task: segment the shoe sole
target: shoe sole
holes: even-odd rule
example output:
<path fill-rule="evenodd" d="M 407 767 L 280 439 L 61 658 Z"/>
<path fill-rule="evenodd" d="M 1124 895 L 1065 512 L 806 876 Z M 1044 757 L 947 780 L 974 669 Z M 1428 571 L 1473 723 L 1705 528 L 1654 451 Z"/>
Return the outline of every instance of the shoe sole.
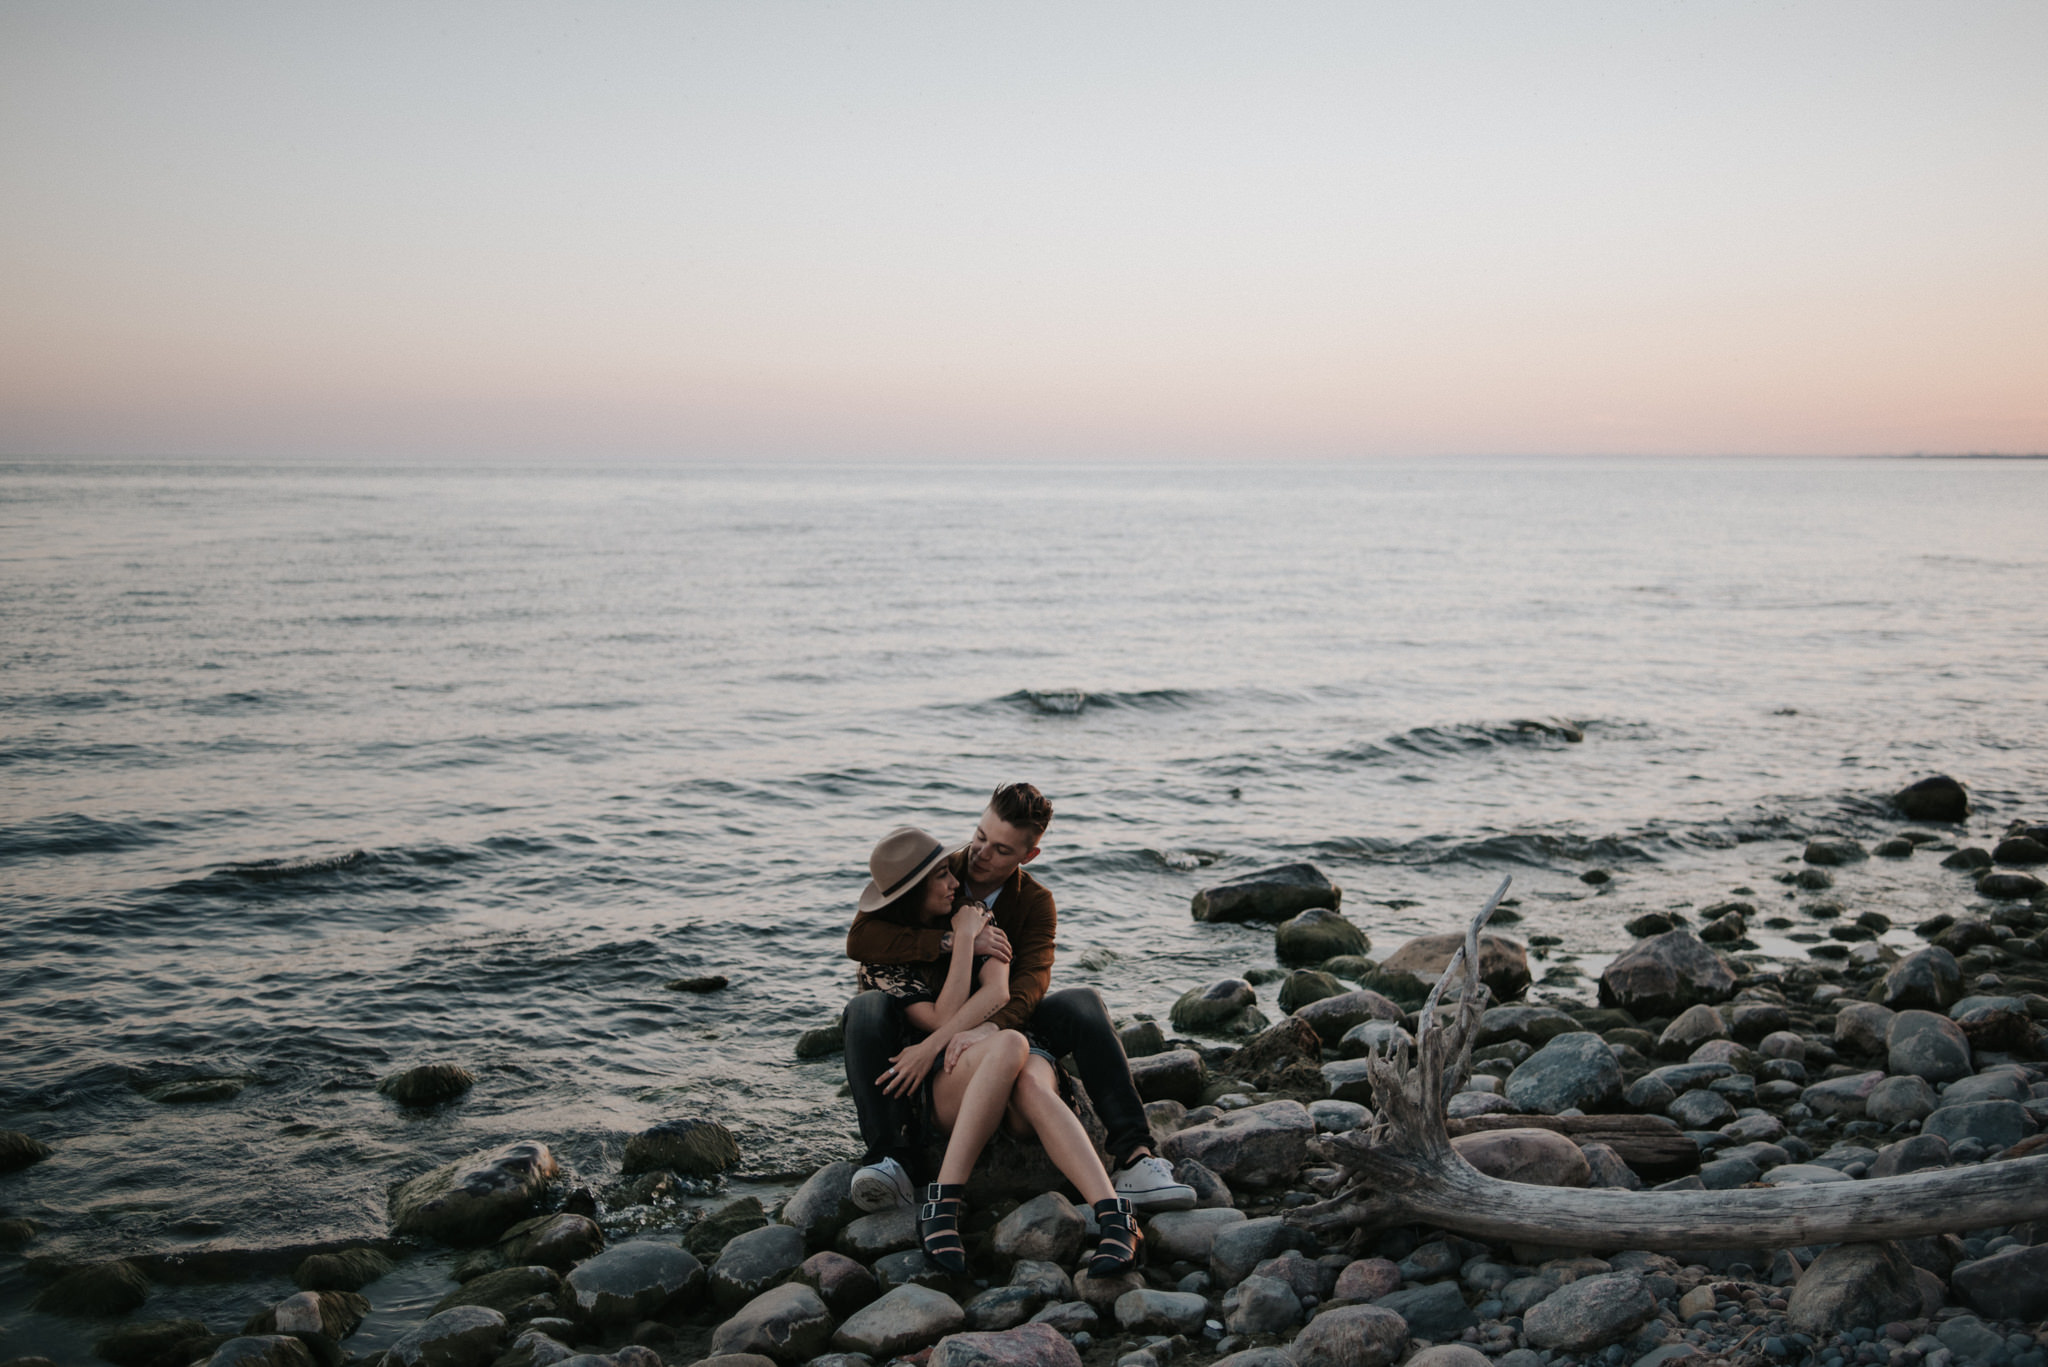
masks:
<path fill-rule="evenodd" d="M 1192 1209 L 1196 1206 L 1198 1198 L 1190 1189 L 1186 1194 L 1130 1195 L 1118 1193 L 1131 1202 L 1133 1209 L 1148 1212 L 1168 1212 Z"/>
<path fill-rule="evenodd" d="M 850 1187 L 849 1196 L 856 1206 L 870 1213 L 910 1205 L 894 1187 L 884 1179 L 874 1179 L 866 1182 L 855 1181 Z"/>

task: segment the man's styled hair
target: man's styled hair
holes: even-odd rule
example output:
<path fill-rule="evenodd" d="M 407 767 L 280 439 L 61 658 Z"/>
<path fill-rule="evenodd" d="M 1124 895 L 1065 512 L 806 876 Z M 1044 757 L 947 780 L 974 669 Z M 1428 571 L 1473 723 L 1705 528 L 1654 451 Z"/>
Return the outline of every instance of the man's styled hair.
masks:
<path fill-rule="evenodd" d="M 1053 816 L 1053 805 L 1036 787 L 1028 783 L 1012 783 L 999 786 L 994 790 L 989 804 L 999 818 L 1008 823 L 1031 832 L 1031 844 L 1036 847 Z"/>

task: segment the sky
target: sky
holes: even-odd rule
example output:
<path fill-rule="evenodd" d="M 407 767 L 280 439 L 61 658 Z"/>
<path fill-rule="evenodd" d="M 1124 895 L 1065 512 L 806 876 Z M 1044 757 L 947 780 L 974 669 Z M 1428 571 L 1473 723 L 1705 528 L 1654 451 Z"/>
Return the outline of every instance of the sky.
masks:
<path fill-rule="evenodd" d="M 1301 457 L 1563 454 L 1685 455 L 2048 452 L 2048 4 L 2024 3 L 1068 3 L 253 3 L 0 0 L 0 455 L 595 459 Z"/>

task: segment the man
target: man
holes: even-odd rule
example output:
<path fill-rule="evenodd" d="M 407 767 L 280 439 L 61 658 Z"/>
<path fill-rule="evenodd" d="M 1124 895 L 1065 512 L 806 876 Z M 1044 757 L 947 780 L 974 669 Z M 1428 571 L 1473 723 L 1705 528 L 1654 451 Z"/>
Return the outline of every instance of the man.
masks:
<path fill-rule="evenodd" d="M 998 786 L 967 845 L 950 856 L 950 866 L 963 885 L 962 895 L 990 907 L 994 920 L 977 935 L 975 951 L 1010 963 L 1011 997 L 985 1022 L 953 1038 L 943 1064 L 949 1068 L 960 1050 L 1005 1028 L 1027 1028 L 1057 1055 L 1071 1055 L 1094 1107 L 1107 1128 L 1114 1189 L 1141 1211 L 1188 1209 L 1196 1202 L 1193 1187 L 1177 1182 L 1168 1163 L 1151 1152 L 1149 1127 L 1122 1048 L 1099 993 L 1087 988 L 1046 992 L 1055 951 L 1056 909 L 1053 897 L 1023 866 L 1037 858 L 1053 805 L 1030 783 Z M 917 1097 L 890 1098 L 878 1080 L 907 1042 L 901 1001 L 882 991 L 858 994 L 843 1012 L 846 1068 L 867 1152 L 852 1182 L 851 1199 L 868 1211 L 912 1204 L 917 1153 Z M 857 915 L 847 939 L 848 957 L 867 963 L 926 963 L 951 950 L 951 932 L 907 927 L 863 913 Z"/>

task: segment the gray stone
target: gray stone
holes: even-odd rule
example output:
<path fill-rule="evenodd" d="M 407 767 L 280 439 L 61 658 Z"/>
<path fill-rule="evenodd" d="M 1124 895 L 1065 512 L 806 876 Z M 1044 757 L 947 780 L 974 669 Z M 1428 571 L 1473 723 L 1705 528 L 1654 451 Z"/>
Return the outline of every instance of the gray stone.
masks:
<path fill-rule="evenodd" d="M 1289 973 L 1282 983 L 1278 996 L 1280 1010 L 1291 1014 L 1306 1004 L 1344 994 L 1346 990 L 1335 976 L 1315 969 L 1298 969 Z"/>
<path fill-rule="evenodd" d="M 1887 1037 L 1889 1071 L 1895 1074 L 1911 1074 L 1932 1083 L 1950 1082 L 1970 1075 L 1972 1071 L 1972 1052 L 1967 1038 L 1959 1026 L 1945 1016 L 1928 1011 L 1908 1010 L 1897 1014 L 1891 1024 Z"/>
<path fill-rule="evenodd" d="M 1830 1079 L 1807 1087 L 1800 1094 L 1801 1101 L 1815 1116 L 1843 1119 L 1859 1119 L 1864 1117 L 1868 1097 L 1885 1078 L 1885 1073 L 1873 1071 Z"/>
<path fill-rule="evenodd" d="M 1475 1039 L 1476 1048 L 1485 1048 L 1512 1040 L 1520 1041 L 1534 1047 L 1539 1047 L 1558 1035 L 1582 1031 L 1585 1027 L 1570 1015 L 1553 1007 L 1512 1003 L 1487 1009 L 1482 1015 Z"/>
<path fill-rule="evenodd" d="M 1249 983 L 1235 977 L 1217 981 L 1203 988 L 1191 989 L 1176 1000 L 1170 1012 L 1171 1023 L 1177 1029 L 1193 1034 L 1213 1035 L 1254 1033 L 1265 1024 L 1261 1015 L 1258 1027 L 1244 1028 L 1247 1017 L 1257 1014 L 1256 995 Z"/>
<path fill-rule="evenodd" d="M 1156 1021 L 1147 1019 L 1134 1021 L 1117 1029 L 1118 1038 L 1128 1059 L 1135 1059 L 1163 1052 L 1167 1048 L 1165 1035 Z"/>
<path fill-rule="evenodd" d="M 1232 1333 L 1278 1335 L 1292 1329 L 1301 1322 L 1303 1315 L 1302 1302 L 1293 1287 L 1277 1279 L 1252 1274 L 1225 1293 L 1221 1307 L 1226 1327 Z"/>
<path fill-rule="evenodd" d="M 1940 947 L 1925 947 L 1905 956 L 1889 969 L 1883 980 L 1881 1001 L 1883 1006 L 1895 1011 L 1911 1009 L 1945 1011 L 1962 996 L 1961 972 L 1953 954 Z"/>
<path fill-rule="evenodd" d="M 1400 1314 L 1413 1337 L 1434 1340 L 1454 1338 L 1467 1327 L 1477 1323 L 1477 1317 L 1468 1307 L 1456 1282 L 1440 1281 L 1408 1289 L 1399 1290 L 1380 1297 L 1373 1305 Z"/>
<path fill-rule="evenodd" d="M 1207 1301 L 1199 1294 L 1153 1290 L 1148 1288 L 1129 1291 L 1119 1296 L 1113 1307 L 1118 1326 L 1128 1333 L 1186 1334 L 1198 1332 L 1207 1314 Z"/>
<path fill-rule="evenodd" d="M 916 1350 L 961 1329 L 966 1324 L 963 1310 L 951 1297 L 927 1287 L 907 1285 L 895 1288 L 842 1323 L 832 1337 L 832 1345 L 843 1352 L 858 1352 L 877 1360 Z"/>
<path fill-rule="evenodd" d="M 1397 1022 L 1374 1019 L 1362 1022 L 1345 1033 L 1338 1042 L 1337 1049 L 1341 1058 L 1349 1060 L 1366 1058 L 1375 1054 L 1390 1055 L 1399 1047 L 1414 1047 L 1413 1036 Z"/>
<path fill-rule="evenodd" d="M 1853 1002 L 1841 1007 L 1836 1014 L 1833 1033 L 1833 1041 L 1837 1049 L 1863 1057 L 1881 1056 L 1886 1052 L 1889 1029 L 1896 1013 L 1888 1007 L 1873 1002 Z"/>
<path fill-rule="evenodd" d="M 546 1145 L 529 1141 L 478 1152 L 392 1186 L 387 1196 L 391 1226 L 396 1233 L 418 1235 L 456 1246 L 470 1246 L 491 1242 L 518 1221 L 530 1215 L 559 1169 Z"/>
<path fill-rule="evenodd" d="M 787 1280 L 806 1257 L 806 1244 L 802 1233 L 791 1225 L 773 1224 L 739 1234 L 728 1242 L 708 1272 L 710 1294 L 718 1308 L 730 1314 L 773 1287 Z"/>
<path fill-rule="evenodd" d="M 149 1367 L 159 1359 L 175 1363 L 188 1363 L 205 1355 L 199 1340 L 213 1341 L 214 1337 L 202 1322 L 190 1318 L 148 1320 L 117 1325 L 94 1341 L 93 1352 L 96 1357 L 121 1367 Z"/>
<path fill-rule="evenodd" d="M 1696 1003 L 1715 1003 L 1728 999 L 1735 991 L 1735 976 L 1723 960 L 1689 931 L 1679 929 L 1639 942 L 1609 963 L 1599 979 L 1599 999 L 1602 1006 L 1625 1008 L 1639 1017 L 1672 1016 Z"/>
<path fill-rule="evenodd" d="M 1953 1105 L 1986 1100 L 2004 1100 L 2023 1102 L 2030 1096 L 2030 1084 L 2026 1074 L 2018 1068 L 2005 1066 L 1989 1068 L 1973 1076 L 1953 1082 L 1941 1094 L 1943 1105 Z"/>
<path fill-rule="evenodd" d="M 1622 1083 L 1621 1068 L 1611 1046 L 1598 1035 L 1586 1032 L 1555 1036 L 1515 1070 L 1508 1080 L 1504 1095 L 1519 1111 L 1552 1114 L 1574 1107 L 1589 1111 L 1619 1096 Z"/>
<path fill-rule="evenodd" d="M 1822 866 L 1839 866 L 1864 861 L 1868 856 L 1867 852 L 1859 842 L 1845 837 L 1830 837 L 1824 836 L 1810 839 L 1803 854 L 1806 863 Z"/>
<path fill-rule="evenodd" d="M 1525 946 L 1504 936 L 1483 933 L 1480 937 L 1480 978 L 1496 1001 L 1511 1001 L 1522 996 L 1532 982 Z M 1433 987 L 1456 952 L 1464 947 L 1464 934 L 1452 932 L 1413 938 L 1394 951 L 1380 966 L 1387 975 L 1406 973 Z"/>
<path fill-rule="evenodd" d="M 1492 1360 L 1475 1348 L 1463 1343 L 1440 1343 L 1421 1350 L 1407 1359 L 1403 1367 L 1491 1367 Z"/>
<path fill-rule="evenodd" d="M 1591 1167 L 1583 1150 L 1567 1136 L 1542 1128 L 1514 1128 L 1470 1133 L 1451 1140 L 1453 1150 L 1483 1174 L 1503 1180 L 1529 1184 L 1560 1187 L 1587 1187 L 1591 1181 Z"/>
<path fill-rule="evenodd" d="M 1949 1016 L 1963 1032 L 1974 1050 L 2038 1055 L 2042 1030 L 2033 1021 L 2023 1001 L 2016 997 L 1967 997 L 1950 1007 Z"/>
<path fill-rule="evenodd" d="M 1192 1159 L 1202 1163 L 1230 1185 L 1258 1187 L 1279 1185 L 1292 1179 L 1306 1157 L 1308 1141 L 1315 1133 L 1314 1122 L 1300 1102 L 1274 1101 L 1227 1113 L 1212 1121 L 1183 1129 L 1166 1139 L 1161 1154 L 1172 1162 Z"/>
<path fill-rule="evenodd" d="M 1378 992 L 1359 989 L 1308 1003 L 1294 1012 L 1295 1017 L 1312 1025 L 1326 1047 L 1333 1045 L 1351 1029 L 1369 1019 L 1391 1020 L 1398 1023 L 1404 1014 L 1399 1006 Z"/>
<path fill-rule="evenodd" d="M 1697 1176 L 1706 1190 L 1731 1190 L 1758 1180 L 1762 1170 L 1758 1164 L 1745 1158 L 1721 1157 L 1702 1163 Z"/>
<path fill-rule="evenodd" d="M 530 1326 L 515 1337 L 510 1348 L 493 1363 L 491 1367 L 555 1367 L 576 1357 L 576 1351 L 560 1338 L 543 1330 Z M 756 1359 L 764 1367 L 766 1359 Z M 563 1333 L 571 1333 L 571 1328 L 565 1327 Z"/>
<path fill-rule="evenodd" d="M 1293 1340 L 1289 1351 L 1298 1367 L 1386 1367 L 1405 1356 L 1410 1340 L 1407 1324 L 1396 1312 L 1376 1306 L 1338 1306 L 1319 1312 Z"/>
<path fill-rule="evenodd" d="M 1048 1305 L 1033 1316 L 1030 1322 L 1049 1325 L 1066 1336 L 1081 1332 L 1093 1332 L 1100 1326 L 1101 1318 L 1095 1308 L 1085 1301 L 1077 1299 Z"/>
<path fill-rule="evenodd" d="M 356 1291 L 389 1273 L 395 1264 L 382 1253 L 372 1248 L 352 1248 L 329 1254 L 313 1254 L 302 1261 L 294 1272 L 294 1282 L 303 1290 L 339 1290 Z"/>
<path fill-rule="evenodd" d="M 1087 1223 L 1067 1198 L 1055 1192 L 1047 1192 L 1023 1204 L 1000 1220 L 993 1231 L 992 1247 L 999 1260 L 1007 1263 L 1021 1259 L 1065 1264 L 1073 1261 L 1079 1253 Z"/>
<path fill-rule="evenodd" d="M 425 1107 L 451 1100 L 468 1092 L 474 1086 L 474 1076 L 468 1070 L 454 1064 L 423 1064 L 392 1073 L 380 1080 L 376 1090 L 404 1107 Z"/>
<path fill-rule="evenodd" d="M 603 1232 L 593 1220 L 583 1215 L 562 1211 L 530 1218 L 512 1226 L 497 1241 L 494 1251 L 506 1266 L 544 1265 L 561 1273 L 601 1251 L 605 1242 Z"/>
<path fill-rule="evenodd" d="M 1858 1325 L 1879 1325 L 1918 1316 L 1922 1300 L 1912 1264 L 1896 1241 L 1838 1244 L 1822 1253 L 1803 1271 L 1788 1300 L 1787 1320 L 1796 1331 L 1815 1335 L 1832 1334 Z"/>
<path fill-rule="evenodd" d="M 1949 1158 L 1948 1142 L 1935 1135 L 1918 1134 L 1886 1146 L 1871 1163 L 1868 1175 L 1875 1178 L 1903 1175 L 1911 1172 L 1947 1166 Z"/>
<path fill-rule="evenodd" d="M 1524 1316 L 1524 1331 L 1530 1343 L 1538 1348 L 1578 1353 L 1600 1348 L 1629 1336 L 1657 1314 L 1657 1302 L 1640 1275 L 1632 1273 L 1608 1273 L 1578 1278 L 1536 1304 Z"/>
<path fill-rule="evenodd" d="M 783 1364 L 801 1363 L 823 1352 L 832 1337 L 833 1318 L 814 1288 L 797 1282 L 786 1282 L 754 1296 L 714 1330 L 709 1351 L 714 1355 L 744 1353 L 761 1355 Z"/>
<path fill-rule="evenodd" d="M 114 1318 L 140 1307 L 149 1295 L 149 1278 L 127 1260 L 107 1260 L 81 1266 L 65 1273 L 41 1291 L 32 1303 L 34 1310 L 80 1319 Z"/>
<path fill-rule="evenodd" d="M 1991 1150 L 2006 1149 L 2035 1132 L 2037 1125 L 2021 1103 L 2007 1101 L 1983 1101 L 1941 1106 L 1925 1118 L 1921 1133 L 1941 1138 L 1953 1148 L 1968 1138 Z"/>
<path fill-rule="evenodd" d="M 1984 874 L 1978 878 L 1976 885 L 1979 895 L 2000 900 L 2026 900 L 2035 898 L 2048 889 L 2041 879 L 2030 874 L 2016 872 L 1996 871 Z"/>
<path fill-rule="evenodd" d="M 1216 1360 L 1212 1367 L 1297 1367 L 1296 1361 L 1287 1350 L 1276 1347 L 1256 1347 L 1236 1352 Z"/>
<path fill-rule="evenodd" d="M 1172 1100 L 1187 1105 L 1199 1104 L 1208 1080 L 1206 1064 L 1200 1054 L 1188 1049 L 1176 1049 L 1130 1060 L 1131 1075 L 1141 1098 L 1147 1101 Z"/>
<path fill-rule="evenodd" d="M 1989 1256 L 1954 1267 L 1950 1280 L 1955 1291 L 1965 1303 L 1987 1317 L 1998 1320 L 2037 1321 L 2048 1317 L 2048 1244 L 2005 1248 Z"/>
<path fill-rule="evenodd" d="M 1854 1180 L 1838 1168 L 1814 1163 L 1787 1163 L 1773 1168 L 1763 1175 L 1763 1180 L 1770 1185 L 1809 1185 L 1848 1182 Z"/>
<path fill-rule="evenodd" d="M 1073 1344 L 1053 1325 L 1038 1323 L 998 1332 L 973 1332 L 957 1333 L 941 1340 L 931 1354 L 928 1367 L 1080 1367 L 1081 1357 Z"/>
<path fill-rule="evenodd" d="M 1875 1087 L 1865 1101 L 1865 1112 L 1868 1118 L 1888 1127 L 1923 1118 L 1937 1107 L 1938 1100 L 1933 1087 L 1920 1077 L 1906 1075 L 1889 1077 Z"/>
<path fill-rule="evenodd" d="M 1343 955 L 1366 955 L 1371 945 L 1364 932 L 1332 907 L 1312 907 L 1281 923 L 1275 930 L 1275 957 L 1282 965 L 1315 965 Z M 1330 979 L 1332 991 L 1321 995 L 1335 995 L 1335 980 Z M 1283 997 L 1282 1010 L 1290 1009 Z"/>
<path fill-rule="evenodd" d="M 791 1280 L 812 1287 L 832 1314 L 841 1320 L 876 1299 L 882 1290 L 873 1272 L 865 1265 L 835 1251 L 822 1251 L 808 1257 L 792 1276 Z"/>
<path fill-rule="evenodd" d="M 1626 1162 L 1617 1150 L 1607 1144 L 1596 1141 L 1586 1141 L 1578 1145 L 1588 1166 L 1590 1187 L 1629 1190 L 1640 1190 L 1644 1185 L 1641 1178 Z"/>
<path fill-rule="evenodd" d="M 1715 1129 L 1735 1118 L 1735 1109 L 1728 1099 L 1717 1092 L 1707 1089 L 1699 1089 L 1682 1094 L 1665 1107 L 1665 1114 L 1683 1129 L 1690 1130 Z"/>
<path fill-rule="evenodd" d="M 1729 1028 L 1721 1013 L 1713 1006 L 1702 1003 L 1689 1007 L 1672 1021 L 1658 1038 L 1658 1051 L 1667 1057 L 1689 1055 L 1697 1046 L 1710 1040 L 1729 1038 Z"/>
<path fill-rule="evenodd" d="M 1310 1103 L 1308 1109 L 1319 1133 L 1345 1133 L 1368 1123 L 1371 1117 L 1369 1108 L 1357 1102 L 1332 1099 L 1324 1099 Z"/>
<path fill-rule="evenodd" d="M 884 1292 L 905 1285 L 915 1285 L 950 1292 L 953 1284 L 952 1275 L 936 1263 L 919 1247 L 889 1254 L 877 1259 L 874 1265 L 875 1276 Z"/>
<path fill-rule="evenodd" d="M 1806 1040 L 1794 1031 L 1780 1030 L 1767 1034 L 1758 1042 L 1757 1052 L 1767 1060 L 1780 1060 L 1803 1063 L 1807 1052 Z"/>
<path fill-rule="evenodd" d="M 1935 1325 L 1935 1337 L 1956 1356 L 1967 1362 L 1980 1364 L 1992 1361 L 2005 1347 L 2004 1337 L 1973 1315 L 1962 1315 Z"/>
<path fill-rule="evenodd" d="M 840 1231 L 835 1244 L 837 1250 L 859 1261 L 871 1262 L 877 1257 L 918 1244 L 917 1216 L 915 1207 L 899 1207 L 862 1216 L 847 1223 Z"/>
<path fill-rule="evenodd" d="M 488 1307 L 464 1306 L 437 1313 L 398 1339 L 385 1354 L 387 1367 L 481 1367 L 497 1357 L 510 1334 L 505 1315 Z"/>
<path fill-rule="evenodd" d="M 850 1161 L 839 1161 L 822 1166 L 788 1199 L 780 1215 L 781 1222 L 797 1230 L 807 1248 L 814 1251 L 827 1247 L 842 1227 L 862 1213 L 850 1198 L 850 1181 L 858 1166 Z"/>
<path fill-rule="evenodd" d="M 666 1121 L 627 1139 L 621 1172 L 630 1175 L 662 1168 L 698 1176 L 712 1176 L 737 1164 L 740 1154 L 735 1139 L 723 1125 L 708 1119 L 689 1118 Z"/>
<path fill-rule="evenodd" d="M 1190 908 L 1196 921 L 1256 921 L 1279 922 L 1313 907 L 1336 908 L 1341 904 L 1341 889 L 1310 863 L 1297 863 L 1254 872 L 1195 893 Z"/>
<path fill-rule="evenodd" d="M 221 1344 L 205 1359 L 206 1367 L 314 1367 L 315 1360 L 306 1345 L 297 1338 L 286 1335 L 246 1335 L 232 1338 Z M 49 1361 L 31 1358 L 17 1361 L 33 1363 Z"/>
<path fill-rule="evenodd" d="M 1206 1263 L 1218 1232 L 1227 1227 L 1246 1222 L 1243 1212 L 1233 1208 L 1223 1207 L 1163 1213 L 1149 1217 L 1144 1223 L 1152 1246 L 1147 1251 L 1153 1259 L 1162 1262 L 1183 1261 Z"/>
<path fill-rule="evenodd" d="M 1638 1078 L 1628 1086 L 1624 1093 L 1624 1102 L 1635 1111 L 1661 1113 L 1676 1097 L 1679 1093 L 1663 1079 L 1652 1073 Z"/>
<path fill-rule="evenodd" d="M 618 1244 L 571 1270 L 565 1282 L 582 1317 L 605 1326 L 628 1326 L 656 1316 L 671 1307 L 692 1305 L 703 1296 L 706 1278 L 703 1267 L 693 1255 L 676 1245 L 651 1239 Z"/>
<path fill-rule="evenodd" d="M 554 1269 L 538 1265 L 506 1268 L 474 1278 L 441 1299 L 434 1307 L 435 1313 L 462 1305 L 478 1305 L 498 1310 L 514 1323 L 536 1317 L 536 1313 L 552 1315 L 560 1310 L 558 1301 L 564 1286 L 563 1278 Z M 280 1319 L 275 1327 L 286 1332 L 294 1332 L 298 1327 Z M 345 1337 L 329 1328 L 322 1330 L 337 1338 Z M 544 1305 L 526 1308 L 537 1299 Z M 367 1313 L 368 1303 L 363 1301 L 362 1310 Z M 325 1293 L 333 1296 L 353 1293 Z"/>
<path fill-rule="evenodd" d="M 1276 1216 L 1231 1223 L 1219 1227 L 1210 1245 L 1208 1264 L 1213 1286 L 1224 1287 L 1235 1285 L 1251 1273 L 1258 1264 L 1288 1249 L 1299 1249 L 1304 1241 L 1301 1230 Z"/>
<path fill-rule="evenodd" d="M 1966 820 L 1971 812 L 1967 792 L 1961 783 L 1946 775 L 1935 775 L 1915 782 L 1893 794 L 1892 803 L 1904 818 L 1911 821 L 1958 823 Z"/>
<path fill-rule="evenodd" d="M 1028 1321 L 1046 1305 L 1048 1298 L 1042 1289 L 1028 1285 L 1006 1285 L 989 1288 L 969 1300 L 963 1308 L 967 1325 L 975 1331 L 997 1331 L 1011 1328 Z"/>
<path fill-rule="evenodd" d="M 1737 1000 L 1728 1013 L 1729 1031 L 1735 1040 L 1755 1044 L 1774 1033 L 1787 1032 L 1792 1023 L 1789 1011 L 1782 1003 L 1766 1001 L 1743 1001 Z"/>
<path fill-rule="evenodd" d="M 708 1212 L 690 1228 L 684 1240 L 684 1246 L 695 1256 L 706 1261 L 715 1259 L 730 1240 L 742 1233 L 765 1226 L 770 1223 L 758 1197 L 749 1195 L 728 1202 Z M 669 1181 L 671 1174 L 665 1171 L 656 1175 L 665 1183 Z"/>

